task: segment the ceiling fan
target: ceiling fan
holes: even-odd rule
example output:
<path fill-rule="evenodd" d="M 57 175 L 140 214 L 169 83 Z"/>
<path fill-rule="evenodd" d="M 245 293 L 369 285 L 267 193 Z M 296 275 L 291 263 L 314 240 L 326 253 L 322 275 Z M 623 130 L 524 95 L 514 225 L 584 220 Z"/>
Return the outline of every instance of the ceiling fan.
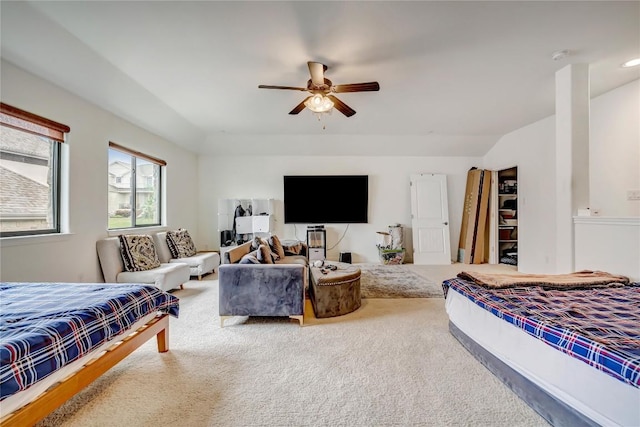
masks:
<path fill-rule="evenodd" d="M 257 87 L 267 89 L 277 89 L 306 91 L 312 93 L 293 109 L 288 113 L 294 115 L 298 114 L 306 107 L 315 113 L 324 113 L 329 111 L 334 107 L 348 118 L 352 116 L 357 112 L 333 95 L 333 93 L 363 92 L 368 91 L 379 91 L 380 87 L 378 82 L 372 82 L 334 85 L 330 80 L 324 77 L 324 73 L 328 67 L 321 63 L 309 61 L 308 65 L 311 78 L 307 81 L 307 88 L 286 86 L 260 85 Z"/>

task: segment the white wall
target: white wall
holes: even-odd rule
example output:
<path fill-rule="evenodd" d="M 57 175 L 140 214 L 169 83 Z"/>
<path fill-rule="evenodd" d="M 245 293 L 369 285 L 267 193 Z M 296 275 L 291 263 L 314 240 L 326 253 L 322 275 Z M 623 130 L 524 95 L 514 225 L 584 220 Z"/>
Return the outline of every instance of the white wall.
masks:
<path fill-rule="evenodd" d="M 640 281 L 640 217 L 592 217 L 574 217 L 576 254 L 575 267 L 576 271 L 585 270 L 600 270 L 628 276 L 632 281 Z"/>
<path fill-rule="evenodd" d="M 590 208 L 598 211 L 603 216 L 619 217 L 640 216 L 640 201 L 627 201 L 627 190 L 640 190 L 640 80 L 636 80 L 593 100 L 591 106 L 590 153 Z"/>
<path fill-rule="evenodd" d="M 555 231 L 557 226 L 555 222 L 555 116 L 551 116 L 505 135 L 484 157 L 484 168 L 496 170 L 512 166 L 518 166 L 519 220 L 519 271 L 530 273 L 556 273 Z M 602 216 L 640 216 L 639 201 L 626 201 L 626 189 L 639 189 L 640 143 L 639 116 L 640 84 L 637 80 L 591 100 L 590 149 L 590 205 L 599 210 Z M 630 234 L 630 240 L 638 237 Z"/>
<path fill-rule="evenodd" d="M 547 271 L 555 271 L 555 168 L 555 150 L 554 146 L 555 124 L 554 117 L 549 117 L 504 136 L 484 158 L 484 169 L 499 170 L 518 166 L 518 270 L 524 272 Z"/>
<path fill-rule="evenodd" d="M 209 249 L 219 248 L 219 236 L 217 224 L 217 201 L 223 198 L 276 198 L 276 217 L 275 234 L 284 239 L 306 239 L 306 225 L 283 224 L 283 175 L 344 174 L 369 174 L 369 224 L 352 224 L 341 243 L 328 253 L 328 259 L 337 260 L 340 252 L 352 252 L 353 262 L 378 262 L 376 231 L 386 231 L 389 225 L 399 223 L 405 226 L 405 246 L 410 253 L 412 248 L 410 206 L 410 175 L 416 173 L 440 173 L 447 174 L 452 255 L 457 252 L 467 171 L 474 166 L 480 166 L 478 157 L 384 157 L 363 155 L 355 157 L 345 156 L 201 156 L 199 165 L 200 195 L 200 222 L 199 227 Z M 327 225 L 328 248 L 335 245 L 347 225 Z M 331 195 L 318 192 L 318 203 L 331 203 Z M 264 144 L 277 144 L 278 137 L 265 135 Z"/>
<path fill-rule="evenodd" d="M 132 149 L 166 160 L 166 203 L 165 215 L 170 228 L 184 227 L 194 231 L 193 235 L 197 236 L 197 156 L 93 105 L 58 87 L 3 61 L 1 77 L 2 97 L 3 102 L 70 126 L 71 130 L 66 148 L 69 161 L 68 178 L 69 215 L 68 219 L 69 233 L 63 236 L 48 236 L 28 238 L 1 238 L 1 265 L 0 276 L 3 281 L 51 281 L 90 282 L 103 281 L 96 253 L 96 240 L 107 236 L 107 186 L 108 142 L 113 141 Z"/>

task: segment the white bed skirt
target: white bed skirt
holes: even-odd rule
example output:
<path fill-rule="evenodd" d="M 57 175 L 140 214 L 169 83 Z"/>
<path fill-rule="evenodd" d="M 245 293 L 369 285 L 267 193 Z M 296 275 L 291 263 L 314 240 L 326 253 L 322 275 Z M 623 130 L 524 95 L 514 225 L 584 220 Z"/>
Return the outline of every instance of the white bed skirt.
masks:
<path fill-rule="evenodd" d="M 587 364 L 564 353 L 527 334 L 526 332 L 486 311 L 453 289 L 449 289 L 445 305 L 451 322 L 466 335 L 510 367 L 553 396 L 600 425 L 609 426 L 640 426 L 640 390 L 592 367 Z"/>

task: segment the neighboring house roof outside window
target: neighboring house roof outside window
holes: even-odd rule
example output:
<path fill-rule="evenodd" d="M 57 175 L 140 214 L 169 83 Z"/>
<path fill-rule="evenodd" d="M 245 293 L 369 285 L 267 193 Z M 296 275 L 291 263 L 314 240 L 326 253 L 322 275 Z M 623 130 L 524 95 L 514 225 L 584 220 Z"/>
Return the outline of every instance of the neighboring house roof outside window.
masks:
<path fill-rule="evenodd" d="M 116 161 L 109 164 L 109 173 L 117 177 L 120 177 L 130 173 L 131 168 L 131 164 L 120 161 Z"/>
<path fill-rule="evenodd" d="M 8 169 L 4 167 L 0 166 L 0 213 L 4 218 L 15 217 L 46 217 L 48 211 L 47 207 L 49 203 L 49 190 L 48 186 L 44 185 Z"/>
<path fill-rule="evenodd" d="M 4 219 L 13 218 L 46 218 L 49 210 L 50 200 L 50 191 L 48 183 L 49 163 L 51 144 L 50 140 L 41 136 L 23 132 L 3 125 L 0 129 L 2 133 L 0 140 L 0 213 Z"/>
<path fill-rule="evenodd" d="M 131 164 L 120 161 L 116 161 L 109 164 L 108 173 L 109 171 L 109 184 L 111 188 L 118 189 L 122 189 L 129 190 L 131 186 L 130 183 L 131 168 Z"/>
<path fill-rule="evenodd" d="M 130 189 L 131 185 L 130 183 L 131 165 L 128 163 L 120 161 L 115 161 L 109 164 L 108 172 L 109 172 L 109 181 L 110 188 L 117 189 Z M 137 167 L 137 181 L 139 190 L 148 187 L 146 178 L 153 178 L 155 169 L 157 166 L 153 164 L 142 164 Z"/>

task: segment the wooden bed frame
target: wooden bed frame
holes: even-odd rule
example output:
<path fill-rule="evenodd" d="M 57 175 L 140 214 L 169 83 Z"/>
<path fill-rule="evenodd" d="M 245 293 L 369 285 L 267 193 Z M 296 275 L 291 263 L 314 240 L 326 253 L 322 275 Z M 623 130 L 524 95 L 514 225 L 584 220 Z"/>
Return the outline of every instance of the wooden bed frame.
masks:
<path fill-rule="evenodd" d="M 163 314 L 152 319 L 144 325 L 124 338 L 115 343 L 99 356 L 90 360 L 77 371 L 53 386 L 29 403 L 8 415 L 0 419 L 0 427 L 20 427 L 34 424 L 40 421 L 115 365 L 155 335 L 157 339 L 158 352 L 168 352 L 168 339 L 169 321 L 168 314 Z"/>

